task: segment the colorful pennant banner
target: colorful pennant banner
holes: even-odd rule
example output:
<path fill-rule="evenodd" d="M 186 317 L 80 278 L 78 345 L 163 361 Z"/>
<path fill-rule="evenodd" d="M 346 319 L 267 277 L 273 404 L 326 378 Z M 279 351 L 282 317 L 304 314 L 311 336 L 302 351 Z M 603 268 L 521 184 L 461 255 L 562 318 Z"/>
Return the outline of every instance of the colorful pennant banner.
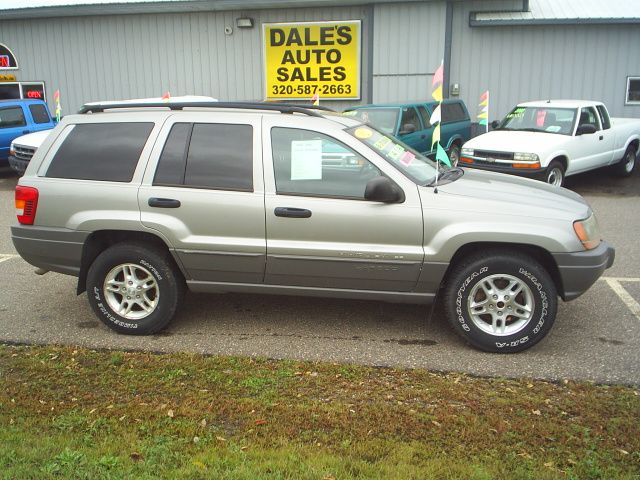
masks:
<path fill-rule="evenodd" d="M 440 144 L 441 134 L 440 126 L 442 119 L 441 108 L 443 97 L 444 66 L 442 61 L 440 65 L 436 70 L 433 76 L 432 83 L 433 92 L 432 93 L 432 97 L 438 104 L 433 111 L 430 120 L 431 125 L 434 126 L 432 137 L 431 149 L 433 150 L 435 144 L 436 155 L 435 157 L 437 162 L 441 162 L 447 166 L 451 167 L 450 161 L 445 151 Z"/>
<path fill-rule="evenodd" d="M 488 125 L 489 103 L 489 90 L 485 91 L 480 97 L 480 102 L 479 104 L 480 110 L 477 116 L 478 124 L 485 126 L 487 133 L 488 131 Z"/>
<path fill-rule="evenodd" d="M 55 91 L 53 96 L 55 104 L 55 111 L 56 121 L 60 123 L 61 117 L 61 116 L 60 93 L 59 89 Z"/>

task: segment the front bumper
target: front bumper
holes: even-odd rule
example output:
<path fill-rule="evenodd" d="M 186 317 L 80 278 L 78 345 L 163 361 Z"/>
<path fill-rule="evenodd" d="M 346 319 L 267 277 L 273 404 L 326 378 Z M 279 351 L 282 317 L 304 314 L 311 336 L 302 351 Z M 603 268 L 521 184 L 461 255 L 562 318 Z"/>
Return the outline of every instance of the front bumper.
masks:
<path fill-rule="evenodd" d="M 24 174 L 27 167 L 29 163 L 29 160 L 22 160 L 12 155 L 8 155 L 8 162 L 12 169 L 22 175 Z"/>
<path fill-rule="evenodd" d="M 577 298 L 589 289 L 603 273 L 607 269 L 613 265 L 615 257 L 615 249 L 606 242 L 602 241 L 599 246 L 594 249 L 580 252 L 552 254 L 556 262 L 562 283 L 562 287 L 559 293 L 563 300 L 568 301 Z"/>
<path fill-rule="evenodd" d="M 473 168 L 495 172 L 521 176 L 529 178 L 538 179 L 542 178 L 545 172 L 545 168 L 513 168 L 510 163 L 498 163 L 474 160 L 474 163 L 467 163 L 459 161 L 458 166 L 462 167 Z"/>

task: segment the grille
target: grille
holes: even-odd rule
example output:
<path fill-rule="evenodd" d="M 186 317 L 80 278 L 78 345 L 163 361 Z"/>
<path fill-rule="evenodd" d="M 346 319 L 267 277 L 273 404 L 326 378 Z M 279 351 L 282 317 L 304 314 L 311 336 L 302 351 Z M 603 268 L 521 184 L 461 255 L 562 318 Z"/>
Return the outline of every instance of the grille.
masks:
<path fill-rule="evenodd" d="M 513 152 L 486 151 L 482 150 L 475 150 L 475 156 L 483 158 L 490 158 L 504 160 L 513 160 Z"/>
<path fill-rule="evenodd" d="M 15 157 L 18 159 L 23 160 L 30 161 L 34 154 L 36 149 L 35 148 L 27 147 L 16 145 L 14 145 Z"/>

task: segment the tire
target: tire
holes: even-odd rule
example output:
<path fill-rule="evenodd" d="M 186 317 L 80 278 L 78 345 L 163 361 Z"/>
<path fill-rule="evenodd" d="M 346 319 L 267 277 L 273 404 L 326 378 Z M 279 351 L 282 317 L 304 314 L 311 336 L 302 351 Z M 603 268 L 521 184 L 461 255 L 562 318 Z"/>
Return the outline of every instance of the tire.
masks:
<path fill-rule="evenodd" d="M 626 150 L 624 155 L 621 161 L 613 166 L 613 170 L 616 175 L 622 177 L 628 177 L 632 175 L 635 167 L 636 161 L 636 150 L 631 144 Z"/>
<path fill-rule="evenodd" d="M 557 310 L 557 291 L 552 279 L 543 267 L 532 257 L 518 252 L 502 253 L 496 250 L 490 250 L 467 257 L 452 268 L 445 287 L 445 307 L 447 318 L 452 327 L 466 342 L 479 349 L 487 352 L 514 353 L 528 349 L 545 337 L 554 323 Z M 528 313 L 524 306 L 530 309 Z"/>
<path fill-rule="evenodd" d="M 182 276 L 174 265 L 169 253 L 132 243 L 121 243 L 108 248 L 97 257 L 88 270 L 86 288 L 89 302 L 98 318 L 110 328 L 120 333 L 135 335 L 144 335 L 156 333 L 168 325 L 182 300 L 185 288 Z M 106 288 L 109 283 L 113 288 Z M 131 278 L 126 284 L 126 278 Z"/>
<path fill-rule="evenodd" d="M 454 143 L 450 148 L 448 154 L 449 152 L 449 156 L 450 162 L 452 167 L 457 167 L 460 158 L 461 148 L 459 145 Z"/>
<path fill-rule="evenodd" d="M 549 184 L 559 187 L 563 186 L 565 178 L 565 169 L 561 162 L 557 160 L 553 160 L 549 165 L 546 170 L 544 174 L 544 181 Z"/>

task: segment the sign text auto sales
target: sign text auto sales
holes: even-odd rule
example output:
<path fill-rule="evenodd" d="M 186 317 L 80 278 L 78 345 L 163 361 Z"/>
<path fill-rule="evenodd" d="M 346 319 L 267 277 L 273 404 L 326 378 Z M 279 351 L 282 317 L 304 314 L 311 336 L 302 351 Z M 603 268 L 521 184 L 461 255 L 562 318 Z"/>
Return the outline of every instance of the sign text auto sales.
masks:
<path fill-rule="evenodd" d="M 361 21 L 356 21 L 264 24 L 266 99 L 309 99 L 317 93 L 321 99 L 360 99 L 360 77 Z"/>

